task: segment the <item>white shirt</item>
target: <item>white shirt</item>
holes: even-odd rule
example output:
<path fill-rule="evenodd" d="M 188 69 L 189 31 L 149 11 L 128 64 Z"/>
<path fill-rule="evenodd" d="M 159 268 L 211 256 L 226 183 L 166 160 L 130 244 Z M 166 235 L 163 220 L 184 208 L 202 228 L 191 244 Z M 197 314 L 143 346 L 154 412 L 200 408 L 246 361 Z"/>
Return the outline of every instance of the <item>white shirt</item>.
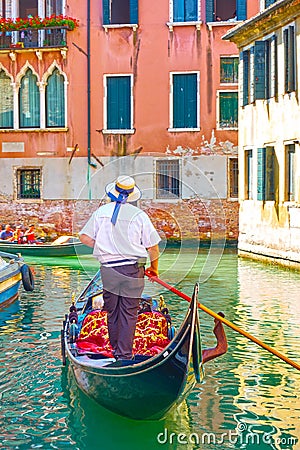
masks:
<path fill-rule="evenodd" d="M 111 202 L 102 206 L 96 211 L 92 215 L 79 234 L 85 234 L 95 240 L 93 254 L 102 264 L 114 262 L 118 265 L 134 263 L 140 257 L 147 258 L 147 248 L 159 244 L 160 238 L 151 221 L 147 214 L 140 209 L 128 203 L 121 204 L 116 224 L 112 224 L 111 219 L 116 203 Z M 116 263 L 124 259 L 129 260 L 125 262 Z"/>

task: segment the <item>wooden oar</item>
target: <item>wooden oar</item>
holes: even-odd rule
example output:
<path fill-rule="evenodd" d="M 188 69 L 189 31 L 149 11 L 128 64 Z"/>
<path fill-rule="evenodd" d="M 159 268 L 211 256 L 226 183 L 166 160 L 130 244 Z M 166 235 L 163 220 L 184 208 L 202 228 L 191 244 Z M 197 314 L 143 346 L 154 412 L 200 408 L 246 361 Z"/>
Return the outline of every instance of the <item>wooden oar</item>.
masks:
<path fill-rule="evenodd" d="M 284 355 L 278 351 L 272 348 L 258 339 L 237 326 L 200 303 L 198 303 L 199 308 L 208 314 L 215 318 L 219 320 L 226 325 L 255 343 L 279 358 L 300 371 L 300 365 L 295 362 Z M 190 303 L 191 297 L 188 296 L 162 280 L 158 277 L 151 274 L 146 271 L 145 273 L 151 281 L 156 282 L 177 295 Z"/>

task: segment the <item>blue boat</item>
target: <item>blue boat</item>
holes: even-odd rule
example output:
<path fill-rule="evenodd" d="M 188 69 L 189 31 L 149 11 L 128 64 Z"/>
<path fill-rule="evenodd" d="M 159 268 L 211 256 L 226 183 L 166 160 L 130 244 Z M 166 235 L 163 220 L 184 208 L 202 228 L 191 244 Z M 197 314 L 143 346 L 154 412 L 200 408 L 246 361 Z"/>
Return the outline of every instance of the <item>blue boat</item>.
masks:
<path fill-rule="evenodd" d="M 5 307 L 18 298 L 21 282 L 26 291 L 32 291 L 34 288 L 34 281 L 33 276 L 31 270 L 27 264 L 25 264 L 23 259 L 19 256 L 4 252 L 0 252 L 0 308 Z"/>

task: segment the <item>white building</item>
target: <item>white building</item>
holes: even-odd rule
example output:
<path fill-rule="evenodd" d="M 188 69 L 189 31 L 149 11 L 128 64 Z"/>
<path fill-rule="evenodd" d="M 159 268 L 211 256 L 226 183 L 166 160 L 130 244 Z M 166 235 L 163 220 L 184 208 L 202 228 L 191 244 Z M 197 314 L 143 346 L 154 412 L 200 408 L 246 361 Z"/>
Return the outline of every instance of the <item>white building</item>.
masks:
<path fill-rule="evenodd" d="M 240 50 L 239 85 L 239 178 L 240 224 L 238 249 L 241 256 L 273 261 L 291 267 L 300 268 L 300 103 L 300 0 L 279 0 L 263 10 L 259 14 L 239 25 L 227 33 L 223 38 L 235 42 Z"/>

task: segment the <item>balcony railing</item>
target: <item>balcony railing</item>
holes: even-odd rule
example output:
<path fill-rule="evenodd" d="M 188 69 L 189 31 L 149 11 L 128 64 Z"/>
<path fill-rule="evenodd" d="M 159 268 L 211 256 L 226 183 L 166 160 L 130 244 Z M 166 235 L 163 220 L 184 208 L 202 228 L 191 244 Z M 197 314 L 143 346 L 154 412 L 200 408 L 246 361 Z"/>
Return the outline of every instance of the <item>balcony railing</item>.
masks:
<path fill-rule="evenodd" d="M 0 32 L 0 51 L 9 49 L 48 48 L 67 47 L 67 27 L 46 27 L 44 28 L 27 28 L 16 31 L 12 31 Z"/>

